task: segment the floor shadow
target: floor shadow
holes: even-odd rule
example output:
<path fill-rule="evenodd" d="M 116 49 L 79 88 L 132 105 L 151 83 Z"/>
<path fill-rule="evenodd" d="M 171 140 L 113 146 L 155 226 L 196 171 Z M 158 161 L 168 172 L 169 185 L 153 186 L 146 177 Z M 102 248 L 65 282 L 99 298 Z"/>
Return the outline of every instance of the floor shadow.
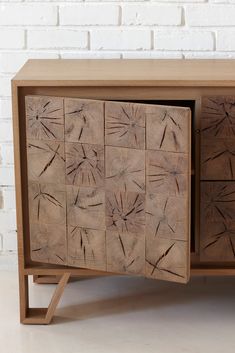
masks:
<path fill-rule="evenodd" d="M 117 294 L 116 296 L 112 294 L 112 297 L 106 297 L 99 300 L 95 300 L 62 307 L 57 310 L 57 313 L 60 317 L 55 318 L 55 323 L 62 323 L 68 321 L 83 320 L 97 317 L 101 317 L 123 313 L 152 309 L 175 306 L 186 305 L 191 302 L 210 301 L 217 299 L 222 301 L 234 299 L 234 306 L 235 304 L 235 288 L 228 283 L 227 286 L 222 286 L 220 282 L 212 281 L 209 285 L 201 279 L 195 283 L 192 283 L 185 286 L 183 285 L 167 283 L 151 282 L 146 281 L 146 287 L 142 286 L 144 282 L 140 281 L 140 286 L 137 285 L 135 280 L 135 293 L 118 293 L 118 284 L 117 287 Z M 79 292 L 79 284 L 74 289 L 74 293 Z M 233 290 L 228 290 L 228 285 Z"/>

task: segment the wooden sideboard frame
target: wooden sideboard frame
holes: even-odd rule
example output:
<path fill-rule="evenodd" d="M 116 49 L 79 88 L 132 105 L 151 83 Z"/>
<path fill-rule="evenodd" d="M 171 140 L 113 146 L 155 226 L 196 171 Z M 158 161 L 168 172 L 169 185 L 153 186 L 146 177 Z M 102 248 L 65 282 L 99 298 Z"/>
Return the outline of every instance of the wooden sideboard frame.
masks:
<path fill-rule="evenodd" d="M 12 80 L 14 149 L 15 161 L 15 176 L 18 242 L 19 283 L 20 305 L 20 322 L 26 324 L 49 324 L 65 287 L 70 277 L 105 276 L 117 275 L 112 273 L 76 268 L 65 267 L 54 265 L 42 265 L 31 261 L 30 257 L 29 244 L 27 186 L 27 168 L 25 154 L 25 109 L 24 100 L 26 95 L 45 95 L 94 99 L 119 100 L 146 100 L 195 100 L 195 132 L 200 130 L 199 122 L 202 95 L 231 95 L 235 87 L 235 81 L 221 79 L 216 81 L 207 77 L 204 82 L 196 79 L 190 79 L 186 82 L 184 78 L 179 79 L 175 71 L 175 80 L 168 81 L 158 80 L 147 73 L 149 80 L 142 79 L 138 81 L 130 78 L 122 81 L 114 80 L 111 74 L 103 79 L 89 81 L 79 78 L 69 79 L 65 77 L 71 77 L 71 73 L 64 75 L 57 72 L 43 74 L 40 80 L 40 65 L 47 65 L 47 60 L 30 60 L 19 74 Z M 29 308 L 29 299 L 28 276 L 33 276 L 35 283 L 59 283 L 48 309 Z M 200 263 L 197 252 L 191 254 L 191 275 L 216 276 L 235 276 L 235 265 L 231 263 L 218 264 L 214 263 Z M 199 145 L 196 140 L 196 170 L 199 163 Z M 200 196 L 196 193 L 196 210 L 199 209 Z M 199 219 L 196 217 L 196 233 L 199 233 Z M 35 63 L 38 71 L 34 78 L 32 72 L 35 68 Z M 199 175 L 195 174 L 196 185 L 199 185 Z M 105 71 L 106 62 L 104 61 L 104 67 Z M 133 77 L 136 73 L 132 71 Z M 126 72 L 127 77 L 131 76 Z M 233 65 L 235 69 L 235 60 Z"/>

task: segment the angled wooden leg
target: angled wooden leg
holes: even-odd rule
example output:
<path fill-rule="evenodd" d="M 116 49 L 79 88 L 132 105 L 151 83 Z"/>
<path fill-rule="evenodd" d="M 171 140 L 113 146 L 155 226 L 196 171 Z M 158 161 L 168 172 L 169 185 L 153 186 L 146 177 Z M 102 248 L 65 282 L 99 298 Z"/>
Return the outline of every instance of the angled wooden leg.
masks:
<path fill-rule="evenodd" d="M 64 273 L 61 278 L 57 286 L 50 303 L 48 308 L 29 308 L 28 291 L 28 276 L 24 274 L 24 281 L 20 283 L 20 291 L 21 299 L 20 297 L 21 319 L 21 323 L 26 324 L 49 324 L 53 317 L 56 308 L 63 293 L 65 287 L 70 277 L 70 273 Z"/>

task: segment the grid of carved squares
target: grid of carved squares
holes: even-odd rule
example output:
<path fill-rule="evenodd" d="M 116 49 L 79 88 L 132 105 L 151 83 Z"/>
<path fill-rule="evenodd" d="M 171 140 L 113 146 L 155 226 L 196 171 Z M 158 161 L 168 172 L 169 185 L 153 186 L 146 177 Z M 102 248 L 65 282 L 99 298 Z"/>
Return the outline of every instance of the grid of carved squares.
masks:
<path fill-rule="evenodd" d="M 95 101 L 91 100 L 49 97 L 27 96 L 26 101 L 29 195 L 31 246 L 31 258 L 37 261 L 119 272 L 142 274 L 151 277 L 185 282 L 187 278 L 188 236 L 189 144 L 190 114 L 188 109 L 128 103 Z"/>
<path fill-rule="evenodd" d="M 205 261 L 235 261 L 235 187 L 235 96 L 211 96 L 202 98 L 201 135 L 201 209 L 200 254 L 201 259 Z"/>

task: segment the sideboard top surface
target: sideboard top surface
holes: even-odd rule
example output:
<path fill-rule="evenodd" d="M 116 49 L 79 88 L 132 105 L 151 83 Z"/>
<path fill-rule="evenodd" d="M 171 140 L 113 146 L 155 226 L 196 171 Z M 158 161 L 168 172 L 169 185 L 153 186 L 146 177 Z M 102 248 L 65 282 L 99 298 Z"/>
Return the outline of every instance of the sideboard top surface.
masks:
<path fill-rule="evenodd" d="M 13 79 L 13 84 L 17 86 L 28 86 L 32 85 L 45 86 L 114 86 L 225 86 L 235 86 L 235 60 L 231 59 L 217 60 L 206 59 L 180 60 L 170 59 L 166 60 L 150 59 L 126 59 L 122 60 L 118 59 L 61 59 L 29 59 Z"/>

